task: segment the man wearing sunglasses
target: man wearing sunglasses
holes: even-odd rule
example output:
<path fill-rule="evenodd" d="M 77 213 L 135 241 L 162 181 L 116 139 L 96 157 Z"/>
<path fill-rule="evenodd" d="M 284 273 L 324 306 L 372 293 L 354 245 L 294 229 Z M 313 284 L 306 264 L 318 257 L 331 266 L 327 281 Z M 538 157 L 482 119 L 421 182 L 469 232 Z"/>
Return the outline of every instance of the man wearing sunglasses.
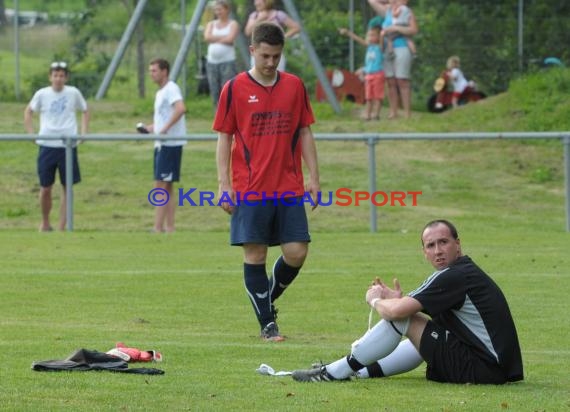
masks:
<path fill-rule="evenodd" d="M 81 112 L 81 135 L 88 134 L 89 114 L 87 104 L 81 92 L 75 87 L 66 85 L 69 75 L 68 65 L 64 62 L 54 62 L 50 65 L 49 74 L 50 86 L 42 88 L 36 92 L 24 112 L 24 126 L 28 134 L 34 134 L 33 112 L 39 113 L 39 133 L 40 139 L 35 140 L 39 147 L 39 152 L 37 164 L 40 186 L 39 200 L 42 216 L 39 231 L 53 231 L 49 217 L 52 206 L 52 188 L 55 181 L 56 170 L 58 170 L 62 186 L 60 210 L 59 230 L 64 230 L 66 225 L 65 157 L 65 144 L 63 140 L 41 139 L 41 136 L 77 136 L 78 130 L 76 112 Z M 76 146 L 73 150 L 73 184 L 77 183 L 81 180 Z"/>

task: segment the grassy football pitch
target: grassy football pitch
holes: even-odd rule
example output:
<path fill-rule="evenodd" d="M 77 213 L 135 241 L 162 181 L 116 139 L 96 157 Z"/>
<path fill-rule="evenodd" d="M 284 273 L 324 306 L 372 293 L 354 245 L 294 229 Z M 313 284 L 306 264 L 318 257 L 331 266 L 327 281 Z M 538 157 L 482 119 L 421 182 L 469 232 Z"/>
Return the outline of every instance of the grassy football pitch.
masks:
<path fill-rule="evenodd" d="M 423 376 L 423 366 L 408 374 L 387 379 L 328 384 L 299 384 L 286 377 L 260 376 L 254 370 L 263 362 L 279 370 L 303 368 L 318 360 L 331 361 L 347 353 L 351 342 L 366 330 L 368 313 L 364 298 L 365 287 L 376 274 L 386 279 L 398 277 L 406 291 L 414 287 L 432 271 L 420 254 L 418 233 L 385 233 L 378 235 L 363 233 L 315 233 L 306 268 L 279 302 L 281 331 L 289 338 L 284 343 L 264 343 L 257 337 L 258 329 L 242 283 L 240 249 L 228 247 L 226 232 L 179 232 L 167 236 L 145 233 L 89 232 L 39 234 L 12 230 L 1 234 L 11 242 L 3 247 L 0 311 L 2 372 L 0 398 L 1 410 L 294 410 L 479 411 L 502 410 L 545 411 L 564 410 L 570 406 L 568 391 L 570 359 L 566 334 L 570 326 L 566 296 L 570 283 L 568 276 L 570 239 L 563 233 L 492 230 L 461 232 L 464 250 L 495 278 L 506 294 L 517 325 L 522 348 L 526 381 L 501 387 L 427 383 Z M 32 360 L 63 359 L 79 348 L 107 351 L 118 341 L 143 349 L 161 350 L 165 362 L 151 365 L 166 370 L 163 376 L 126 375 L 103 372 L 41 373 L 30 370 Z"/>

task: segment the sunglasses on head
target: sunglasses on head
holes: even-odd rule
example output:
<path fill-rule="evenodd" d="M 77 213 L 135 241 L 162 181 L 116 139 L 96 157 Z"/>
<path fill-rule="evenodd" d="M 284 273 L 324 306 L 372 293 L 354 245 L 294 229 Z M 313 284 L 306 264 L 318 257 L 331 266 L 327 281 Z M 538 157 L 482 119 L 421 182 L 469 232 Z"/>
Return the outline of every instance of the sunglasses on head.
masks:
<path fill-rule="evenodd" d="M 67 63 L 62 61 L 58 62 L 52 62 L 50 66 L 51 69 L 67 69 Z"/>

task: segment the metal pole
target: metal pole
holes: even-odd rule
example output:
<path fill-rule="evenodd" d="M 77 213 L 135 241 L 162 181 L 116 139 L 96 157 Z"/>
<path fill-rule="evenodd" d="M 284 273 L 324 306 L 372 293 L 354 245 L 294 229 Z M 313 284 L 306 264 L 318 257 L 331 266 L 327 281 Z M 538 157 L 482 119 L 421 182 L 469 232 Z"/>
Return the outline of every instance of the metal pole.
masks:
<path fill-rule="evenodd" d="M 291 18 L 301 24 L 301 30 L 300 35 L 316 73 L 318 79 L 321 84 L 329 102 L 336 113 L 341 113 L 341 108 L 336 98 L 336 96 L 322 66 L 322 65 L 306 32 L 301 23 L 301 20 L 293 1 L 291 0 L 283 0 L 284 5 Z"/>
<path fill-rule="evenodd" d="M 376 190 L 376 158 L 375 151 L 376 139 L 371 137 L 367 140 L 368 150 L 369 176 L 369 192 L 371 196 Z M 371 203 L 370 206 L 370 231 L 374 233 L 377 231 L 377 213 L 376 206 Z"/>
<path fill-rule="evenodd" d="M 107 70 L 95 98 L 99 100 L 103 98 L 117 69 L 128 46 L 128 44 L 138 23 L 142 16 L 143 10 L 148 0 L 138 0 L 137 4 L 129 22 L 124 32 L 117 49 Z"/>
<path fill-rule="evenodd" d="M 244 67 L 248 70 L 251 66 L 249 47 L 249 41 L 244 34 L 240 30 L 240 32 L 236 38 L 236 46 L 239 52 L 244 63 Z"/>
<path fill-rule="evenodd" d="M 65 151 L 65 163 L 66 167 L 65 178 L 66 204 L 66 209 L 67 231 L 73 231 L 73 145 L 74 139 L 67 137 L 65 140 L 66 144 Z"/>
<path fill-rule="evenodd" d="M 564 179 L 566 183 L 566 231 L 570 233 L 570 135 L 564 137 Z"/>
<path fill-rule="evenodd" d="M 15 64 L 15 94 L 16 100 L 20 100 L 20 73 L 19 50 L 19 0 L 14 0 L 14 42 Z"/>
<path fill-rule="evenodd" d="M 182 40 L 184 39 L 186 31 L 186 4 L 185 0 L 181 0 L 181 30 Z M 181 71 L 182 77 L 181 82 L 181 86 L 183 97 L 186 98 L 187 90 L 186 84 L 187 70 L 186 72 L 187 66 L 186 61 L 184 61 Z"/>
<path fill-rule="evenodd" d="M 237 37 L 236 36 L 235 45 L 238 51 L 239 52 L 244 63 L 246 70 L 251 67 L 249 47 L 249 39 L 245 35 L 242 30 L 240 30 Z M 234 20 L 239 21 L 236 17 L 232 10 L 230 13 L 230 18 Z"/>
<path fill-rule="evenodd" d="M 524 15 L 523 11 L 524 7 L 524 0 L 519 0 L 518 7 L 518 44 L 519 66 L 519 71 L 522 72 L 523 70 L 523 19 Z"/>
<path fill-rule="evenodd" d="M 174 63 L 171 69 L 169 79 L 175 82 L 180 73 L 182 65 L 186 59 L 193 37 L 197 30 L 199 23 L 199 21 L 203 13 L 206 6 L 207 0 L 199 0 L 197 4 L 191 20 L 190 25 L 185 35 L 177 55 Z"/>
<path fill-rule="evenodd" d="M 353 73 L 355 69 L 354 60 L 354 42 L 352 38 L 349 38 L 349 70 Z M 349 3 L 349 30 L 354 33 L 354 0 L 350 0 Z"/>

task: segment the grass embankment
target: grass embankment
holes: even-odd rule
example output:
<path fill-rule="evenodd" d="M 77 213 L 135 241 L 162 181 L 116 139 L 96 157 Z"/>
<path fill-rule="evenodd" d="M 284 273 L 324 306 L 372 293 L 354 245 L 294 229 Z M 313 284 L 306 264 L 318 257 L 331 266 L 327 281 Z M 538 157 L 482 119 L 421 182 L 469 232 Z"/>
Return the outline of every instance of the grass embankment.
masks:
<path fill-rule="evenodd" d="M 412 230 L 427 218 L 444 215 L 467 221 L 473 218 L 493 224 L 551 228 L 558 231 L 564 229 L 563 150 L 559 141 L 402 141 L 381 142 L 376 149 L 378 189 L 386 191 L 422 191 L 417 207 L 379 207 L 379 227 L 381 231 Z M 338 132 L 537 131 L 570 130 L 570 119 L 564 115 L 570 110 L 570 103 L 565 98 L 570 80 L 569 71 L 550 71 L 515 81 L 510 92 L 439 115 L 417 112 L 411 119 L 383 120 L 379 122 L 362 122 L 355 118 L 357 107 L 347 104 L 339 116 L 326 104 L 315 104 L 317 120 L 314 132 Z M 151 166 L 152 146 L 150 142 L 91 142 L 79 147 L 83 181 L 75 189 L 75 226 L 77 230 L 117 230 L 146 231 L 150 226 L 154 209 L 148 204 L 147 196 L 152 184 Z M 2 201 L 0 205 L 0 227 L 36 230 L 39 217 L 37 198 L 38 185 L 35 170 L 36 146 L 28 142 L 3 142 L 0 161 Z M 362 142 L 322 142 L 318 143 L 323 192 L 345 187 L 355 190 L 368 190 L 367 149 Z M 132 103 L 104 100 L 90 102 L 92 110 L 91 133 L 131 133 L 137 121 L 151 121 L 151 102 L 136 100 Z M 215 141 L 207 142 L 190 142 L 184 149 L 181 187 L 216 192 Z M 323 207 L 310 214 L 312 230 L 367 230 L 369 210 L 365 205 L 357 207 Z M 225 230 L 227 221 L 216 207 L 186 207 L 178 208 L 178 229 L 183 230 Z M 209 99 L 193 99 L 187 102 L 189 112 L 187 120 L 189 133 L 210 131 L 212 115 Z M 0 133 L 18 133 L 23 131 L 22 115 L 25 104 L 4 104 L 0 117 Z"/>

